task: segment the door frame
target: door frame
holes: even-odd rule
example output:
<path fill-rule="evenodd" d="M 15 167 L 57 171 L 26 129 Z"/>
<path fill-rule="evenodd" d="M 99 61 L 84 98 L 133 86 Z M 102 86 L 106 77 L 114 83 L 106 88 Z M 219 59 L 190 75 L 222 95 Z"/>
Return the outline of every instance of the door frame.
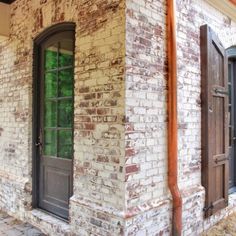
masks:
<path fill-rule="evenodd" d="M 40 64 L 41 60 L 40 49 L 41 44 L 45 41 L 50 37 L 61 32 L 71 31 L 75 33 L 75 23 L 71 22 L 64 22 L 52 26 L 46 29 L 35 38 L 33 42 L 33 72 L 32 101 L 32 157 L 32 208 L 38 208 L 39 196 L 39 175 L 40 169 L 38 168 L 40 163 L 39 156 L 39 148 L 37 148 L 35 144 L 39 141 L 37 136 L 40 132 L 39 128 L 40 120 L 40 116 L 38 115 L 41 111 L 40 104 L 40 96 L 41 98 L 40 89 Z M 74 162 L 74 154 L 72 157 L 72 167 Z M 73 177 L 72 179 L 72 190 L 73 188 Z M 72 169 L 72 177 L 73 175 L 73 167 Z"/>
<path fill-rule="evenodd" d="M 226 51 L 226 52 L 228 60 L 228 61 L 234 59 L 232 60 L 236 60 L 236 46 L 233 46 L 229 48 Z M 236 189 L 236 173 L 234 173 L 234 178 L 233 180 L 235 184 L 233 187 L 229 188 L 229 194 L 234 193 Z M 235 82 L 235 87 L 236 85 L 236 80 Z M 235 170 L 236 172 L 236 168 L 235 166 Z M 236 90 L 236 88 L 233 89 Z M 233 85 L 234 87 L 234 82 Z M 230 168 L 229 171 L 230 172 Z M 230 175 L 230 173 L 228 174 Z"/>

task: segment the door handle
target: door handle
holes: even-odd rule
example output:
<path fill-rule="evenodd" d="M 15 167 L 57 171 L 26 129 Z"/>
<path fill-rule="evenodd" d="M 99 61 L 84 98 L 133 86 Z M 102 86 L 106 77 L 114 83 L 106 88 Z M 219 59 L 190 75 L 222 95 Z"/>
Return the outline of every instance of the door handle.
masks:
<path fill-rule="evenodd" d="M 41 143 L 42 138 L 41 140 L 42 135 L 42 131 L 40 127 L 40 130 L 38 138 L 36 140 L 35 146 L 38 147 L 42 147 L 42 141 Z"/>
<path fill-rule="evenodd" d="M 42 143 L 40 142 L 36 143 L 35 144 L 36 147 L 42 146 Z"/>
<path fill-rule="evenodd" d="M 236 140 L 236 137 L 233 137 L 233 140 Z"/>

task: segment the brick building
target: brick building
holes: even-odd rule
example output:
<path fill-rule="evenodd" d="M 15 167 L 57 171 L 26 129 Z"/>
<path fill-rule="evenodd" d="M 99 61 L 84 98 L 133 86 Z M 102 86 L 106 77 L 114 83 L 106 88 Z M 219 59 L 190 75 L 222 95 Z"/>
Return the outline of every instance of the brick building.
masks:
<path fill-rule="evenodd" d="M 149 235 L 198 235 L 235 210 L 236 198 L 235 194 L 234 127 L 236 112 L 234 104 L 236 73 L 236 7 L 235 0 L 176 0 L 176 26 L 170 27 L 175 21 L 171 11 L 171 0 L 6 0 L 0 2 L 0 209 L 18 218 L 31 223 L 50 235 Z M 178 131 L 171 133 L 172 113 L 170 103 L 175 103 L 175 89 L 177 89 Z M 169 164 L 173 162 L 178 168 L 177 188 L 170 192 L 172 184 L 170 180 L 177 172 Z M 168 83 L 175 76 L 174 65 L 177 64 L 177 88 Z M 178 138 L 178 143 L 173 143 L 175 134 Z M 175 58 L 175 39 L 177 48 Z"/>

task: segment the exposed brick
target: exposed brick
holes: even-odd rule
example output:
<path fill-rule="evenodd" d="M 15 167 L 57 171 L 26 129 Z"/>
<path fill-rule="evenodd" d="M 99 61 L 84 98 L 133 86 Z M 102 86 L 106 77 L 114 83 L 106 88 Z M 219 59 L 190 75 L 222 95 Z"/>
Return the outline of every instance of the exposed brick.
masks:
<path fill-rule="evenodd" d="M 170 235 L 171 229 L 172 204 L 167 182 L 167 97 L 166 18 L 166 1 L 160 0 L 92 0 L 66 1 L 58 0 L 16 0 L 11 6 L 11 33 L 9 39 L 0 43 L 0 208 L 24 220 L 37 225 L 51 235 L 151 235 Z M 74 90 L 74 146 L 73 195 L 70 201 L 70 223 L 64 225 L 55 219 L 48 221 L 48 216 L 32 211 L 32 141 L 32 90 L 33 40 L 48 27 L 61 22 L 76 22 Z M 204 190 L 201 186 L 201 137 L 200 62 L 200 46 L 199 26 L 207 23 L 214 29 L 226 48 L 236 45 L 236 23 L 203 0 L 176 0 L 177 25 L 178 99 L 178 135 L 179 183 L 183 198 L 183 234 L 187 236 L 200 234 L 234 209 L 236 199 L 230 198 L 230 206 L 207 220 L 203 218 L 202 210 L 204 205 Z"/>
<path fill-rule="evenodd" d="M 134 173 L 139 171 L 139 166 L 135 164 L 133 165 L 126 166 L 126 174 Z"/>

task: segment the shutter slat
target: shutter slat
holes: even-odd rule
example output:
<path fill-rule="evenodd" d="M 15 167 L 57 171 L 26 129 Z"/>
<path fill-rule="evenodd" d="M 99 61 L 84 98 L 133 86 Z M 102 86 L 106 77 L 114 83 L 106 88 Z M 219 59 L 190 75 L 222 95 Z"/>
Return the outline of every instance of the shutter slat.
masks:
<path fill-rule="evenodd" d="M 205 25 L 200 28 L 201 34 L 201 73 L 202 77 L 201 82 L 202 117 L 202 184 L 205 188 L 206 192 L 205 207 L 205 216 L 207 217 L 213 214 L 217 211 L 227 206 L 228 200 L 228 121 L 228 102 L 227 79 L 227 62 L 226 53 L 224 48 L 216 35 L 209 26 Z"/>

